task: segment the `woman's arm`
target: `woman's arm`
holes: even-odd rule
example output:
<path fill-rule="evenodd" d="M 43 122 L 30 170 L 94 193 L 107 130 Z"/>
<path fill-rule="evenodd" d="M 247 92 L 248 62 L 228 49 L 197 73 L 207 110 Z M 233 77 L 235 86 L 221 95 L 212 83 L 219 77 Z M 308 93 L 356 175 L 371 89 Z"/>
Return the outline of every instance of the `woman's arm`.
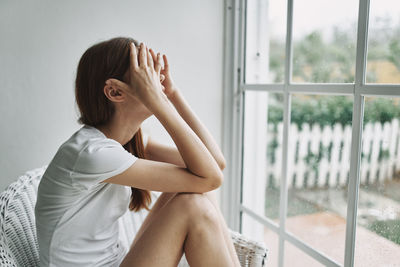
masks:
<path fill-rule="evenodd" d="M 169 64 L 166 55 L 163 56 L 164 63 L 164 67 L 161 72 L 164 76 L 163 83 L 164 89 L 163 91 L 180 115 L 184 120 L 200 139 L 214 158 L 221 170 L 225 168 L 226 164 L 225 159 L 218 145 L 208 130 L 193 111 L 178 88 L 175 85 L 171 77 Z M 154 160 L 173 163 L 179 166 L 184 166 L 183 162 L 179 154 L 174 148 L 162 145 L 151 141 L 149 147 L 147 150 L 147 154 Z M 151 54 L 155 57 L 154 50 L 150 49 Z"/>
<path fill-rule="evenodd" d="M 180 115 L 196 134 L 207 148 L 211 154 L 218 164 L 221 170 L 225 169 L 226 164 L 225 159 L 219 147 L 214 139 L 208 130 L 204 125 L 199 119 L 190 107 L 179 90 L 175 90 L 173 94 L 168 97 L 171 102 L 174 106 Z"/>
<path fill-rule="evenodd" d="M 219 147 L 216 143 L 214 139 L 206 127 L 202 123 L 196 115 L 192 110 L 186 101 L 181 93 L 177 90 L 174 95 L 168 95 L 169 99 L 181 116 L 196 134 L 207 148 L 217 162 L 222 171 L 225 167 L 225 159 Z M 185 163 L 177 149 L 175 147 L 164 145 L 160 143 L 156 142 L 150 137 L 148 139 L 148 144 L 146 147 L 146 153 L 147 157 L 152 160 L 171 163 L 180 166 L 185 167 Z"/>
<path fill-rule="evenodd" d="M 131 50 L 130 83 L 129 85 L 114 79 L 109 79 L 109 84 L 124 91 L 143 102 L 146 106 L 156 117 L 170 135 L 174 142 L 185 164 L 185 169 L 173 164 L 159 162 L 150 160 L 138 159 L 132 166 L 122 173 L 106 180 L 108 182 L 132 186 L 137 188 L 151 190 L 167 192 L 203 192 L 212 190 L 220 186 L 222 182 L 223 176 L 222 172 L 213 157 L 203 143 L 172 106 L 161 91 L 161 87 L 159 75 L 161 67 L 161 61 L 159 57 L 155 65 L 149 51 L 142 45 L 140 49 L 139 62 L 137 62 L 136 51 L 134 45 Z"/>

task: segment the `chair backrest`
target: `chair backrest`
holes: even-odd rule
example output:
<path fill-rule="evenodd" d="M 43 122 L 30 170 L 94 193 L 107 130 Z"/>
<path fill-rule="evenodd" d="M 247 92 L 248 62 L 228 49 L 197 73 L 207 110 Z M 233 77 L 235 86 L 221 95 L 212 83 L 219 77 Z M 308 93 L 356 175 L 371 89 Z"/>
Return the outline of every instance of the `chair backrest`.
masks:
<path fill-rule="evenodd" d="M 28 172 L 21 176 L 14 182 L 7 187 L 0 195 L 0 255 L 0 262 L 1 266 L 38 266 L 39 262 L 39 255 L 35 224 L 34 207 L 36 202 L 38 185 L 41 178 L 47 166 L 44 166 Z"/>
<path fill-rule="evenodd" d="M 37 240 L 35 219 L 34 208 L 36 203 L 38 187 L 40 180 L 48 165 L 27 172 L 6 188 L 0 195 L 0 266 L 39 266 L 39 248 Z M 144 209 L 139 212 L 132 213 L 128 210 L 119 220 L 119 238 L 122 244 L 125 248 L 129 249 L 135 235 L 146 216 L 148 211 Z M 152 206 L 160 194 L 157 192 L 152 192 Z"/>

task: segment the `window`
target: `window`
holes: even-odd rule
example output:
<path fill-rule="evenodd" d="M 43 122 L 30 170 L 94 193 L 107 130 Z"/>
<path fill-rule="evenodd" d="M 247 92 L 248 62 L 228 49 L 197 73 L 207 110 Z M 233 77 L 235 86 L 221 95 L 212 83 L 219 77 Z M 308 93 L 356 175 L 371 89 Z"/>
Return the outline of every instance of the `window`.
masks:
<path fill-rule="evenodd" d="M 232 0 L 226 1 L 224 129 L 224 151 L 228 161 L 222 193 L 222 208 L 230 227 L 266 244 L 269 250 L 268 266 L 388 266 L 397 263 L 400 250 L 400 21 L 400 3 L 395 0 Z"/>

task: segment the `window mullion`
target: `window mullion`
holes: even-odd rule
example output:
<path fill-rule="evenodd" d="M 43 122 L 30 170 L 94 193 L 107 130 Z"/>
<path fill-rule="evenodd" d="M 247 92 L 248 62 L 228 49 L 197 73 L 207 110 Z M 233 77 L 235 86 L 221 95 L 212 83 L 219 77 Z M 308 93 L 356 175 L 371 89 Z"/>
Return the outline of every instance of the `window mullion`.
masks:
<path fill-rule="evenodd" d="M 236 0 L 236 4 L 238 8 L 238 37 L 237 41 L 238 47 L 238 52 L 236 72 L 237 81 L 236 91 L 234 96 L 235 116 L 234 124 L 236 125 L 234 132 L 234 159 L 235 163 L 234 180 L 235 180 L 232 192 L 233 198 L 233 206 L 235 213 L 234 218 L 233 216 L 234 229 L 241 230 L 240 223 L 241 225 L 240 210 L 242 193 L 243 153 L 243 135 L 244 131 L 243 127 L 244 123 L 244 93 L 242 89 L 244 83 L 245 65 L 244 67 L 245 47 L 245 37 L 246 5 L 247 0 Z"/>
<path fill-rule="evenodd" d="M 286 37 L 285 58 L 285 63 L 284 84 L 288 86 L 291 82 L 292 70 L 292 47 L 293 47 L 292 43 L 293 43 L 292 39 L 293 33 L 292 35 L 293 23 L 293 0 L 288 0 L 287 7 L 287 28 Z"/>
<path fill-rule="evenodd" d="M 352 127 L 352 139 L 350 161 L 350 166 L 348 188 L 348 200 L 347 207 L 345 249 L 345 259 L 344 266 L 354 266 L 354 257 L 355 239 L 356 225 L 357 213 L 359 181 L 361 148 L 363 116 L 364 98 L 360 93 L 356 93 L 354 97 Z"/>
<path fill-rule="evenodd" d="M 365 81 L 367 50 L 368 29 L 369 11 L 369 0 L 360 0 L 359 5 L 357 39 L 356 67 L 355 76 L 354 97 L 352 126 L 352 137 L 349 178 L 348 191 L 348 199 L 346 231 L 345 256 L 344 266 L 354 266 L 355 240 L 357 216 L 358 194 L 360 180 L 360 163 L 362 140 L 362 131 L 364 107 L 364 98 L 361 94 L 360 90 Z"/>
<path fill-rule="evenodd" d="M 363 85 L 359 88 L 358 89 L 362 95 L 369 95 L 382 96 L 399 97 L 400 95 L 400 85 L 394 84 L 366 84 L 368 85 Z"/>
<path fill-rule="evenodd" d="M 291 97 L 290 93 L 286 91 L 284 94 L 284 102 L 283 106 L 284 110 L 283 115 L 283 129 L 282 152 L 282 166 L 280 188 L 280 208 L 279 217 L 280 215 L 279 224 L 279 266 L 282 267 L 284 264 L 284 245 L 286 229 L 285 225 L 286 223 L 287 210 L 288 196 L 288 191 L 287 180 L 288 172 L 287 168 L 288 164 L 288 140 L 289 136 L 290 114 L 290 109 Z"/>
<path fill-rule="evenodd" d="M 369 6 L 370 0 L 360 0 L 359 5 L 358 23 L 357 32 L 357 42 L 356 59 L 355 82 L 355 90 L 357 91 L 365 82 L 366 67 L 367 51 L 368 28 L 369 12 Z"/>
<path fill-rule="evenodd" d="M 222 193 L 221 204 L 224 215 L 230 228 L 237 231 L 239 230 L 239 223 L 240 215 L 239 211 L 240 205 L 240 185 L 241 173 L 240 169 L 241 155 L 241 144 L 237 142 L 241 140 L 239 132 L 242 124 L 240 91 L 241 81 L 238 77 L 238 70 L 241 66 L 241 26 L 241 22 L 243 14 L 242 5 L 243 0 L 227 0 L 225 4 L 225 44 L 224 65 L 225 69 L 224 78 L 224 115 L 223 150 L 229 163 L 230 168 L 225 169 L 225 175 L 229 177 L 226 181 L 221 189 Z"/>
<path fill-rule="evenodd" d="M 292 65 L 292 40 L 293 18 L 293 0 L 288 0 L 287 7 L 287 22 L 285 62 L 284 91 L 284 96 L 283 129 L 282 152 L 282 174 L 280 188 L 280 198 L 279 241 L 279 251 L 278 266 L 281 267 L 284 265 L 284 248 L 285 236 L 286 228 L 285 228 L 287 212 L 288 193 L 287 180 L 288 172 L 287 168 L 288 164 L 288 160 L 287 156 L 288 152 L 288 144 L 290 120 L 290 106 L 291 96 L 289 92 L 288 87 L 291 81 Z"/>

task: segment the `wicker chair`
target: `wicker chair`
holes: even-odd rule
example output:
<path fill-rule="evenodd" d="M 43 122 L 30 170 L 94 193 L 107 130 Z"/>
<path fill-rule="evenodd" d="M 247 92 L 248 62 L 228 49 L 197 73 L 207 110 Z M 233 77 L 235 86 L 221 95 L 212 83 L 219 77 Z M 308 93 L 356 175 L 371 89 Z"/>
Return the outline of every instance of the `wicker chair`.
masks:
<path fill-rule="evenodd" d="M 17 181 L 8 186 L 0 195 L 0 266 L 38 266 L 39 262 L 39 254 L 38 245 L 35 228 L 34 207 L 36 202 L 37 191 L 39 182 L 47 166 L 32 170 L 19 177 Z M 251 240 L 236 232 L 231 231 L 232 238 L 242 266 L 265 266 L 267 251 L 264 245 Z M 135 234 L 146 216 L 147 210 L 136 213 L 128 212 L 119 219 L 119 225 L 120 229 L 119 238 L 125 247 L 129 248 Z M 178 266 L 188 266 L 187 262 L 184 256 Z M 156 197 L 159 195 L 154 193 Z"/>

